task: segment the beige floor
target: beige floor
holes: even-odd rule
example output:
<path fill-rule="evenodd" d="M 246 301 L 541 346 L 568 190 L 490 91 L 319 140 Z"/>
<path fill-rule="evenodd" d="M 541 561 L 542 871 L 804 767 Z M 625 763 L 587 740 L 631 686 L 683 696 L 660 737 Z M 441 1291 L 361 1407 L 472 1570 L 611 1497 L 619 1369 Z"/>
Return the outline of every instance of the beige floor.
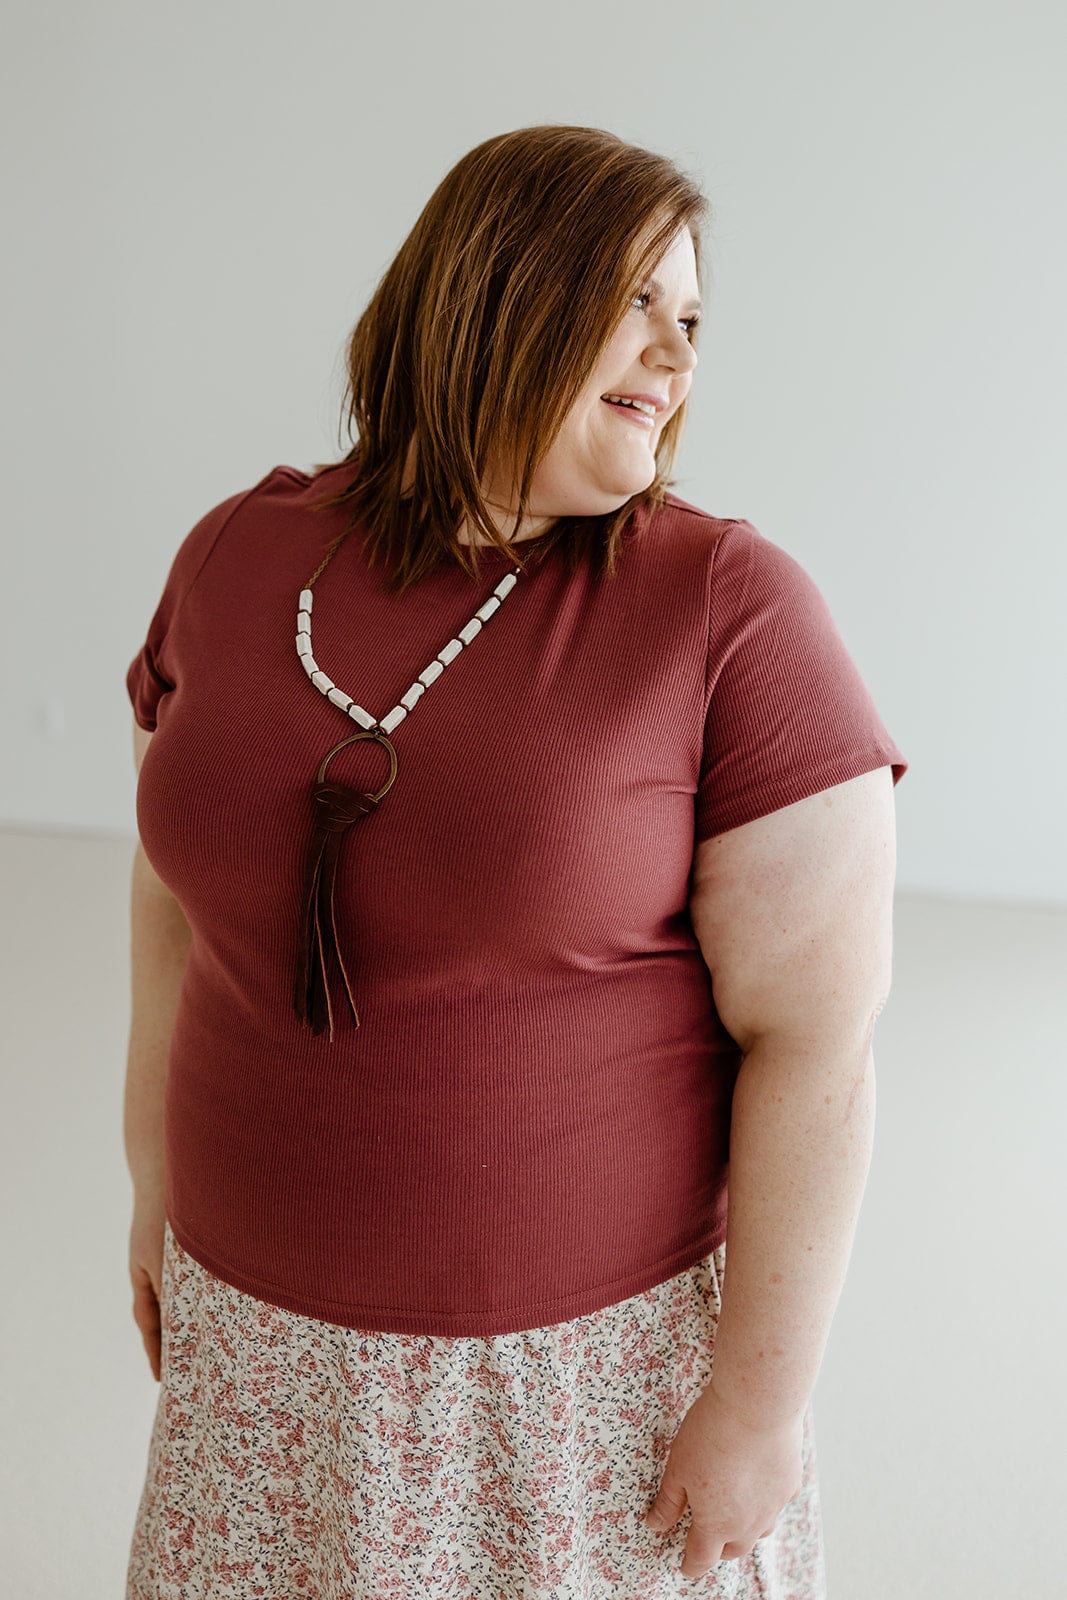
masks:
<path fill-rule="evenodd" d="M 878 1114 L 876 1148 L 852 1262 L 814 1398 L 831 1600 L 1049 1600 L 1065 1591 L 1058 1528 L 1067 1484 L 1060 1447 L 1067 1434 L 1067 1392 L 1062 1355 L 1067 1330 L 1062 1264 L 1065 1182 L 1067 912 L 901 896 L 896 906 L 894 990 L 877 1030 Z M 0 832 L 3 903 L 4 1118 L 3 1400 L 0 1505 L 4 1522 L 3 1591 L 22 1600 L 119 1600 L 156 1393 L 131 1314 L 126 1259 L 129 1192 L 121 1142 L 121 1105 L 128 1012 L 127 897 L 132 840 Z"/>

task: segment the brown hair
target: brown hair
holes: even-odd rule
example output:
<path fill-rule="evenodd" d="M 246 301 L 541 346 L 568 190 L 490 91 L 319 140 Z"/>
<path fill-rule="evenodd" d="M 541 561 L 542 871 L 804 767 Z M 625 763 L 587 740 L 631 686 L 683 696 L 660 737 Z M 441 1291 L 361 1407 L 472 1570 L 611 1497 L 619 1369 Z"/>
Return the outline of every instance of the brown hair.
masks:
<path fill-rule="evenodd" d="M 520 518 L 527 515 L 531 479 L 635 294 L 683 225 L 691 232 L 700 284 L 702 226 L 709 206 L 697 184 L 666 158 L 594 127 L 549 124 L 516 129 L 482 142 L 459 160 L 434 191 L 348 338 L 345 405 L 359 437 L 344 459 L 360 469 L 344 490 L 320 507 L 349 506 L 351 520 L 331 546 L 361 527 L 370 562 L 382 552 L 393 569 L 388 588 L 402 589 L 447 560 L 478 576 L 478 547 L 456 537 L 464 519 L 521 566 L 565 540 L 573 566 L 588 552 L 610 576 L 626 528 L 638 506 L 658 506 L 666 496 L 686 410 L 684 402 L 664 426 L 656 447 L 656 477 L 648 487 L 606 516 L 557 518 L 536 538 L 509 542 L 497 532 L 481 496 L 487 460 L 516 463 Z"/>

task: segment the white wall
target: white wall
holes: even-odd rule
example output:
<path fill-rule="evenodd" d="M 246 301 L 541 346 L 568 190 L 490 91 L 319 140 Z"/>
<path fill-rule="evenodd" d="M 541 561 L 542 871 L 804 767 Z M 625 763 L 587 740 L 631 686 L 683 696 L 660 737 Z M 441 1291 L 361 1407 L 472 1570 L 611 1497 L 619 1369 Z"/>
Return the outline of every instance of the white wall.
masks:
<path fill-rule="evenodd" d="M 75 4 L 9 5 L 2 70 L 6 197 L 4 442 L 6 502 L 1 821 L 16 827 L 134 833 L 131 717 L 123 683 L 179 540 L 206 509 L 281 463 L 335 459 L 344 336 L 434 186 L 462 152 L 495 132 L 542 120 L 596 124 L 673 155 L 704 180 L 715 210 L 708 317 L 678 493 L 717 514 L 747 516 L 815 576 L 910 768 L 898 790 L 900 888 L 983 900 L 1067 902 L 1064 802 L 1065 376 L 1064 66 L 1067 22 L 1059 4 L 907 0 L 893 7 L 824 0 L 803 6 L 702 4 L 372 5 L 241 0 Z"/>

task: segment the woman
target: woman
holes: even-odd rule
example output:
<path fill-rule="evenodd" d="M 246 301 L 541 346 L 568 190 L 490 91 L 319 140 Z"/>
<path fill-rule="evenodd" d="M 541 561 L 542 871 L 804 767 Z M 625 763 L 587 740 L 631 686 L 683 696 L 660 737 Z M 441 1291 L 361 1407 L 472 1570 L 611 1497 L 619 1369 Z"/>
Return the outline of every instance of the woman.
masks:
<path fill-rule="evenodd" d="M 353 450 L 311 475 L 283 465 L 207 513 L 182 542 L 128 681 L 139 765 L 126 1142 L 135 1195 L 129 1254 L 135 1317 L 161 1390 L 129 1565 L 127 1596 L 499 1597 L 820 1596 L 825 1586 L 810 1396 L 843 1277 L 870 1150 L 873 1020 L 889 989 L 894 787 L 907 764 L 886 730 L 810 576 L 748 521 L 713 516 L 667 492 L 695 363 L 704 197 L 671 162 L 597 129 L 545 125 L 490 138 L 459 162 L 431 198 L 353 332 L 348 353 Z M 724 1290 L 728 1154 L 732 1287 Z"/>

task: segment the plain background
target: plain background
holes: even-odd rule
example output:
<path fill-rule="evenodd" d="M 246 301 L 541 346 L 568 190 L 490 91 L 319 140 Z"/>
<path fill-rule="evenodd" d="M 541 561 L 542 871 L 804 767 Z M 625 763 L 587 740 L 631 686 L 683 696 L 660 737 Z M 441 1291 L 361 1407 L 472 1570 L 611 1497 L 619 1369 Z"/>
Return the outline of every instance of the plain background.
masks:
<path fill-rule="evenodd" d="M 897 791 L 899 869 L 893 995 L 878 1024 L 879 1133 L 855 1251 L 814 1400 L 832 1600 L 1058 1593 L 1064 1411 L 1062 1258 L 1063 996 L 1067 930 L 1064 742 L 1067 320 L 1064 315 L 1067 12 L 1049 3 L 723 4 L 362 5 L 347 3 L 8 3 L 3 57 L 5 450 L 2 863 L 5 1044 L 4 1450 L 0 1482 L 12 1593 L 118 1597 L 157 1391 L 131 1317 L 126 1258 L 129 1192 L 120 1139 L 135 781 L 125 680 L 178 543 L 204 512 L 279 464 L 338 460 L 344 338 L 436 184 L 459 156 L 488 136 L 540 121 L 597 125 L 671 156 L 706 187 L 712 207 L 700 360 L 674 492 L 718 515 L 747 517 L 812 573 L 910 769 Z"/>

